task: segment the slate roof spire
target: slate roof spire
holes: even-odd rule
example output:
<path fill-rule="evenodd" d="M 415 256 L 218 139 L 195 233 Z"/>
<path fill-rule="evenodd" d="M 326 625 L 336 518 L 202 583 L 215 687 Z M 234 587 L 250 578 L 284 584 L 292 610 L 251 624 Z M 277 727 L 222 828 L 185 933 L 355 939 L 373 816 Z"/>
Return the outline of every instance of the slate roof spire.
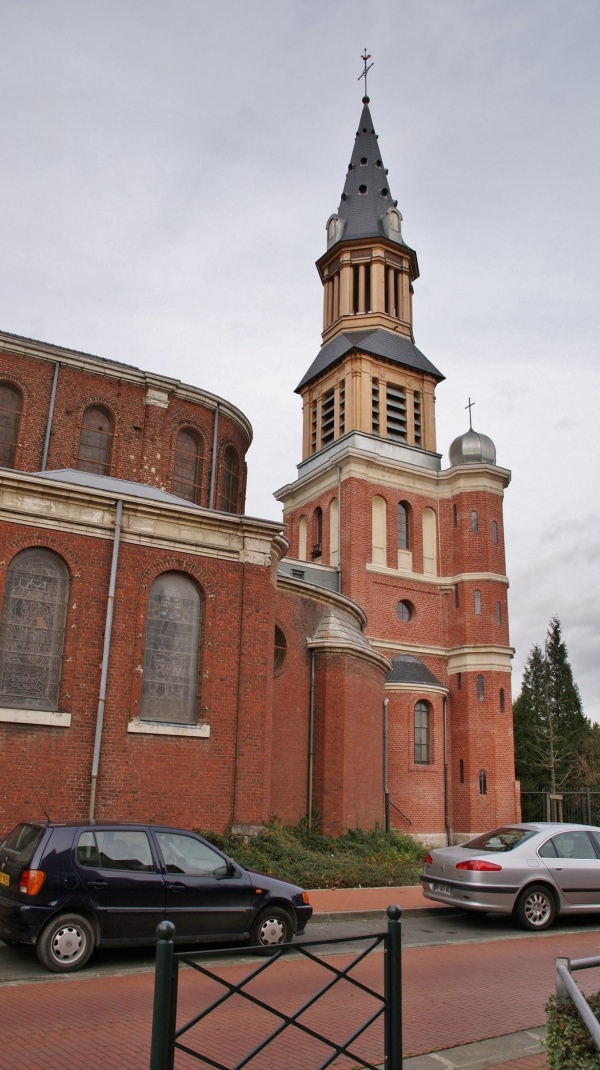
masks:
<path fill-rule="evenodd" d="M 328 247 L 340 240 L 357 240 L 365 238 L 385 237 L 405 246 L 400 227 L 402 217 L 390 191 L 386 169 L 383 163 L 369 107 L 370 99 L 366 96 L 362 98 L 363 107 L 337 216 L 331 218 L 337 222 L 333 228 L 328 225 Z"/>

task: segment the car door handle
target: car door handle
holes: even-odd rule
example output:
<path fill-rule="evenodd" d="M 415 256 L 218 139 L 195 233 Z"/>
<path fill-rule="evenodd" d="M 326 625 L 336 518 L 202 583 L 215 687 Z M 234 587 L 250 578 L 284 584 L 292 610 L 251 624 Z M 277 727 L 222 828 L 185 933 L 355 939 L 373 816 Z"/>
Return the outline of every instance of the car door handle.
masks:
<path fill-rule="evenodd" d="M 108 882 L 100 880 L 98 881 L 91 881 L 87 882 L 88 886 L 89 887 L 97 890 L 105 888 L 108 886 Z"/>
<path fill-rule="evenodd" d="M 173 891 L 181 891 L 185 890 L 185 885 L 181 882 L 175 882 L 167 884 L 167 889 Z"/>

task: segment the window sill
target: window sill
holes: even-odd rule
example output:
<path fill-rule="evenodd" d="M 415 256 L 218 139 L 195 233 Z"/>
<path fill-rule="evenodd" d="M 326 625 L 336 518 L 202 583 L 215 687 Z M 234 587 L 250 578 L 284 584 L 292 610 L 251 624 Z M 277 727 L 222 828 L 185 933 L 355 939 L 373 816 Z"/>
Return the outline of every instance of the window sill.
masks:
<path fill-rule="evenodd" d="M 200 725 L 190 725 L 148 722 L 137 719 L 129 721 L 127 728 L 128 733 L 159 735 L 178 736 L 197 738 L 206 738 L 210 737 L 210 725 L 206 724 Z"/>
<path fill-rule="evenodd" d="M 30 725 L 40 725 L 63 728 L 71 726 L 71 713 L 24 709 L 4 708 L 0 708 L 0 722 L 12 723 Z"/>

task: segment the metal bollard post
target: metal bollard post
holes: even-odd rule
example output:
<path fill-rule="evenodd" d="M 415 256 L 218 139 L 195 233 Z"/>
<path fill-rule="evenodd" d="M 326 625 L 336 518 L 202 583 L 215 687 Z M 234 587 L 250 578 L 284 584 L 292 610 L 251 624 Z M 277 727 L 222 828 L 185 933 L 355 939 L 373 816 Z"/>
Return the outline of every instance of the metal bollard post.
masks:
<path fill-rule="evenodd" d="M 397 905 L 390 905 L 387 910 L 388 924 L 388 933 L 386 943 L 384 971 L 384 991 L 386 1003 L 385 1018 L 385 1070 L 402 1070 L 403 1061 L 402 1052 L 402 992 L 401 969 L 401 908 Z"/>
<path fill-rule="evenodd" d="M 158 941 L 157 945 L 152 1030 L 150 1065 L 150 1070 L 173 1070 L 177 996 L 178 962 L 173 958 L 175 926 L 172 922 L 164 921 L 157 926 Z"/>

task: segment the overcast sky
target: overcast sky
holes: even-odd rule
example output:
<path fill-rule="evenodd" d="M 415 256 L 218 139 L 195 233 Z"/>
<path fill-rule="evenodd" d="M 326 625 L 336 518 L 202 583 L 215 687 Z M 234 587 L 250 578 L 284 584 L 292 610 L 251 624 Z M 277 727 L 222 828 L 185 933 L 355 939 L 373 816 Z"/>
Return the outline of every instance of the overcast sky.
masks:
<path fill-rule="evenodd" d="M 416 344 L 447 377 L 437 392 L 438 449 L 446 461 L 449 442 L 468 427 L 466 400 L 474 398 L 473 427 L 493 437 L 499 465 L 513 470 L 505 507 L 512 643 L 516 648 L 513 694 L 532 643 L 543 641 L 550 617 L 558 613 L 587 715 L 600 720 L 598 634 L 600 575 L 600 516 L 596 411 L 600 392 L 600 134 L 599 0 L 220 0 L 0 0 L 0 123 L 0 329 L 161 372 L 201 386 L 237 404 L 253 423 L 254 441 L 249 456 L 248 514 L 281 519 L 273 491 L 293 480 L 301 457 L 301 405 L 294 389 L 321 347 L 322 290 L 313 262 L 325 251 L 325 220 L 337 209 L 361 109 L 360 55 L 366 45 L 375 62 L 368 81 L 371 109 L 391 190 L 404 216 L 403 234 L 420 258 L 414 305 Z"/>

